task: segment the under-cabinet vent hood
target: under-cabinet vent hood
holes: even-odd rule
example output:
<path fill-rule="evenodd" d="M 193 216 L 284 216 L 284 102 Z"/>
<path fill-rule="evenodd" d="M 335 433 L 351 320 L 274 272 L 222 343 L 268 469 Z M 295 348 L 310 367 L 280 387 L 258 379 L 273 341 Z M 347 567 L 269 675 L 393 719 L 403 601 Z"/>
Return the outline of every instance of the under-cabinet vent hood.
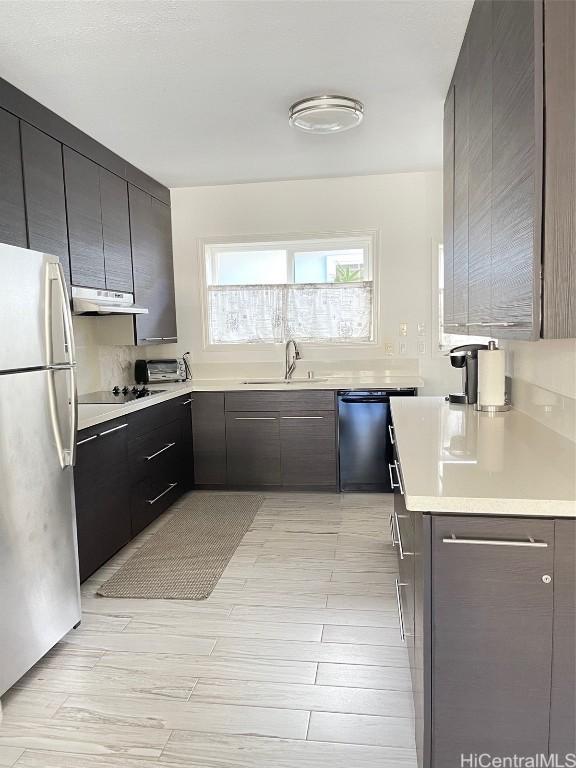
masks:
<path fill-rule="evenodd" d="M 72 306 L 74 315 L 94 315 L 147 314 L 149 309 L 136 306 L 134 302 L 134 294 L 100 289 L 94 289 L 72 286 Z"/>

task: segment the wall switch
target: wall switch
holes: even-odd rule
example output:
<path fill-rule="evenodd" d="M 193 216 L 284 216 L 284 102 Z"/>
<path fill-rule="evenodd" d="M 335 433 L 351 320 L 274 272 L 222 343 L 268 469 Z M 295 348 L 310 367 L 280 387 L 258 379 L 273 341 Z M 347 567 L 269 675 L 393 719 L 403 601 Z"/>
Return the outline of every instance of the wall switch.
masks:
<path fill-rule="evenodd" d="M 418 354 L 423 355 L 427 354 L 426 353 L 426 345 L 425 341 L 419 341 L 418 344 Z"/>
<path fill-rule="evenodd" d="M 424 336 L 426 332 L 426 327 L 424 322 L 419 322 L 417 326 L 417 331 L 419 336 Z"/>
<path fill-rule="evenodd" d="M 393 343 L 389 342 L 385 342 L 384 345 L 384 353 L 387 354 L 393 354 L 394 350 L 394 346 Z"/>
<path fill-rule="evenodd" d="M 399 329 L 400 336 L 405 337 L 408 335 L 408 328 L 407 323 L 401 321 L 400 326 L 400 331 Z"/>
<path fill-rule="evenodd" d="M 404 342 L 400 342 L 399 347 L 399 354 L 404 355 L 402 354 L 406 354 L 407 350 L 407 344 Z"/>

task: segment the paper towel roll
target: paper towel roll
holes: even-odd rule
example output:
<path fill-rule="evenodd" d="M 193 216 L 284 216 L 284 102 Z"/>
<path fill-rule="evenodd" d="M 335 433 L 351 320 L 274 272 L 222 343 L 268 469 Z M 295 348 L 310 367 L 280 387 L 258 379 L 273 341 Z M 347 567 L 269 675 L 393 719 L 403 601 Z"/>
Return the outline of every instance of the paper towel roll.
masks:
<path fill-rule="evenodd" d="M 505 404 L 505 354 L 504 350 L 496 349 L 478 350 L 478 404 L 482 406 L 500 406 Z"/>

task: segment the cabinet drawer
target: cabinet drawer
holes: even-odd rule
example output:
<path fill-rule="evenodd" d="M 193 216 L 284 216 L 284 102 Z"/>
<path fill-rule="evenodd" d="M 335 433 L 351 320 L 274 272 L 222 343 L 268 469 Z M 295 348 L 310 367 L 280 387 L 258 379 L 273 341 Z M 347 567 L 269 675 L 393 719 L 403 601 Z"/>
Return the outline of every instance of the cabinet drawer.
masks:
<path fill-rule="evenodd" d="M 176 421 L 182 417 L 184 408 L 189 404 L 192 396 L 187 394 L 145 408 L 130 414 L 129 418 L 130 428 L 130 438 L 135 439 L 172 421 Z"/>
<path fill-rule="evenodd" d="M 291 391 L 261 391 L 227 392 L 225 397 L 226 411 L 277 411 L 281 412 L 292 411 L 335 411 L 335 392 L 330 390 L 313 391 L 305 390 Z"/>
<path fill-rule="evenodd" d="M 181 493 L 182 488 L 181 469 L 179 465 L 175 465 L 166 459 L 162 459 L 160 464 L 148 475 L 135 484 L 132 489 L 131 500 L 132 537 L 141 531 L 177 500 Z"/>
<path fill-rule="evenodd" d="M 129 449 L 131 473 L 133 482 L 137 482 L 156 470 L 163 463 L 174 464 L 175 470 L 181 471 L 182 449 L 181 440 L 182 434 L 181 421 L 172 421 L 164 426 L 154 430 L 132 442 Z"/>

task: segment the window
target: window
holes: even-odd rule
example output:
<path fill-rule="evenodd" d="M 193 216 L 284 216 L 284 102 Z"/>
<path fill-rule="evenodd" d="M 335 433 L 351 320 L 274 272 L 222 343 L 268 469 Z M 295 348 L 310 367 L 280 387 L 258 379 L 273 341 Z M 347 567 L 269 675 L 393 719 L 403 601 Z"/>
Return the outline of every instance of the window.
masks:
<path fill-rule="evenodd" d="M 231 344 L 282 343 L 290 338 L 311 343 L 363 343 L 373 341 L 373 324 L 374 304 L 372 270 L 372 236 L 323 239 L 225 244 L 206 244 L 204 249 L 207 302 L 207 339 L 209 344 Z"/>

